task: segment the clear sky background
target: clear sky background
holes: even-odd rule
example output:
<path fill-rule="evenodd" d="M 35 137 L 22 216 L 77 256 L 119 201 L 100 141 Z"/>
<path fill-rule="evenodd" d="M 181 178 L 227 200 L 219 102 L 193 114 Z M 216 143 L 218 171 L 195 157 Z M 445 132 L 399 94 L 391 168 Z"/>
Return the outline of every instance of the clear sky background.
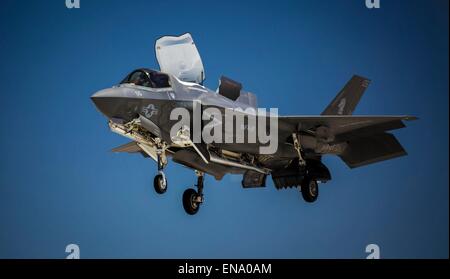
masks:
<path fill-rule="evenodd" d="M 380 246 L 382 258 L 447 258 L 449 244 L 449 165 L 448 0 L 381 1 L 381 10 L 368 10 L 364 0 L 254 1 L 204 1 L 81 0 L 81 9 L 66 9 L 65 0 L 43 1 L 7 0 L 0 3 L 0 125 L 0 258 L 65 258 L 65 246 L 72 242 L 80 246 L 81 258 L 366 258 L 365 247 L 372 242 Z M 157 164 L 139 155 L 114 154 L 108 150 L 128 141 L 109 131 L 106 120 L 96 109 L 89 98 L 94 92 L 117 84 L 126 74 L 139 67 L 158 68 L 154 52 L 154 40 L 163 35 L 178 35 L 191 32 L 201 54 L 206 71 L 206 86 L 215 89 L 222 74 L 242 82 L 245 89 L 258 95 L 260 107 L 277 107 L 282 115 L 319 114 L 354 73 L 373 79 L 354 114 L 412 114 L 421 119 L 394 133 L 408 152 L 408 156 L 351 170 L 338 158 L 325 156 L 324 161 L 332 172 L 333 180 L 323 186 L 318 202 L 306 204 L 297 189 L 276 191 L 270 176 L 264 189 L 241 189 L 240 177 L 228 175 L 221 182 L 207 176 L 205 188 L 205 202 L 196 216 L 189 216 L 182 210 L 182 192 L 196 182 L 192 170 L 170 162 L 166 170 L 170 188 L 163 197 L 156 194 L 152 186 Z"/>

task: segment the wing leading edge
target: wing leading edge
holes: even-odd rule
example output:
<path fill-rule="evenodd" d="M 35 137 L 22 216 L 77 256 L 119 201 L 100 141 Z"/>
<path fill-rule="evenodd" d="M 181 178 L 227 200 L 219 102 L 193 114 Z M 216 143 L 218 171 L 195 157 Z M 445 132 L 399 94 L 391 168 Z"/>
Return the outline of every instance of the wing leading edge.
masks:
<path fill-rule="evenodd" d="M 341 115 L 323 115 L 319 116 L 279 116 L 278 118 L 282 125 L 290 127 L 295 130 L 300 131 L 306 131 L 311 129 L 313 130 L 318 127 L 326 127 L 333 136 L 351 132 L 359 129 L 368 128 L 377 125 L 382 127 L 386 124 L 385 129 L 389 130 L 393 127 L 404 127 L 403 121 L 407 121 L 416 120 L 417 118 L 413 116 L 363 116 Z"/>

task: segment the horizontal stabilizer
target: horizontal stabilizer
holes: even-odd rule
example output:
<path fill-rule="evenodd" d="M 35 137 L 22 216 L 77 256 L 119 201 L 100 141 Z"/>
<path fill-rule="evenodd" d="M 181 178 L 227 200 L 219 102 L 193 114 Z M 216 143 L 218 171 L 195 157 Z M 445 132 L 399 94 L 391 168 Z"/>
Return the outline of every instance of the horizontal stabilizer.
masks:
<path fill-rule="evenodd" d="M 407 153 L 398 141 L 392 134 L 386 133 L 382 133 L 365 137 L 361 137 L 350 140 L 346 149 L 340 157 L 350 168 L 354 168 L 378 162 L 402 156 L 407 155 Z"/>

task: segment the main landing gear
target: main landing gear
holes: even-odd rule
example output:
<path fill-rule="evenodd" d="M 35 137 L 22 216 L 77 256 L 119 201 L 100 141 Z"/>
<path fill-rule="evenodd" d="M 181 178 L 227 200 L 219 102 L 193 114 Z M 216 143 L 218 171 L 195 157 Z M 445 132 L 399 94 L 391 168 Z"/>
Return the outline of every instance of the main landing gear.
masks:
<path fill-rule="evenodd" d="M 292 137 L 294 145 L 294 149 L 297 151 L 299 160 L 299 168 L 305 171 L 305 175 L 300 185 L 300 189 L 304 200 L 307 202 L 311 203 L 317 200 L 319 192 L 318 184 L 316 180 L 310 177 L 307 172 L 306 163 L 302 155 L 302 148 L 299 136 L 293 132 Z"/>
<path fill-rule="evenodd" d="M 319 194 L 319 190 L 318 183 L 317 181 L 311 178 L 307 177 L 305 177 L 302 182 L 300 186 L 302 196 L 305 201 L 311 203 L 317 200 Z"/>
<path fill-rule="evenodd" d="M 204 175 L 202 172 L 196 171 L 197 179 L 197 192 L 195 189 L 189 188 L 183 193 L 183 206 L 185 210 L 189 215 L 193 215 L 197 213 L 200 207 L 201 203 L 203 203 L 203 189 Z"/>

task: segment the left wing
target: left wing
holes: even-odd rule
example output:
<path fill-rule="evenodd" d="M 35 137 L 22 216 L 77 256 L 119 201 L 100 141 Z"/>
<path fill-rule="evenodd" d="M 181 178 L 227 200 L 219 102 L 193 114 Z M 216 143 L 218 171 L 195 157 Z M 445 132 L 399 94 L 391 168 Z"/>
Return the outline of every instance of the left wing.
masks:
<path fill-rule="evenodd" d="M 405 126 L 402 121 L 416 120 L 417 118 L 413 116 L 363 116 L 341 115 L 322 115 L 320 116 L 282 116 L 278 117 L 280 128 L 283 132 L 294 133 L 292 132 L 299 131 L 314 132 L 319 127 L 323 127 L 326 129 L 330 136 L 335 136 L 344 135 L 355 131 L 364 132 L 370 132 L 372 127 L 378 132 L 401 128 Z"/>
<path fill-rule="evenodd" d="M 403 121 L 414 120 L 418 118 L 411 116 L 353 116 L 333 115 L 331 116 L 305 116 L 283 117 L 279 117 L 280 133 L 286 137 L 289 133 L 304 132 L 320 137 L 330 139 L 330 143 L 346 143 L 345 149 L 339 156 L 350 168 L 354 168 L 381 161 L 386 160 L 408 154 L 394 136 L 386 131 L 397 129 L 405 127 Z"/>

